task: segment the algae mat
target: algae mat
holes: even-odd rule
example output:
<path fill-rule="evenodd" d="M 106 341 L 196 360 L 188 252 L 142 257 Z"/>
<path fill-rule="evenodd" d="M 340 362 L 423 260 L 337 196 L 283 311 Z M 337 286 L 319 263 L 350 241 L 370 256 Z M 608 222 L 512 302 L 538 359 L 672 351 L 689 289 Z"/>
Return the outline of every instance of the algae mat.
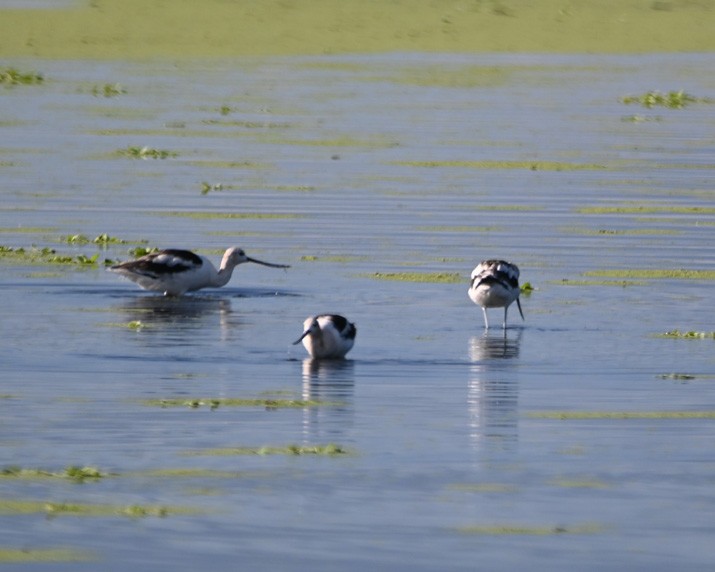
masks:
<path fill-rule="evenodd" d="M 566 0 L 481 0 L 465 1 L 397 0 L 390 2 L 355 0 L 274 0 L 259 2 L 208 0 L 200 3 L 186 0 L 93 0 L 58 9 L 0 9 L 0 57 L 139 59 L 167 57 L 222 57 L 242 55 L 270 55 L 368 53 L 399 51 L 458 52 L 621 53 L 712 51 L 715 47 L 715 0 L 665 0 L 646 2 L 631 0 Z"/>

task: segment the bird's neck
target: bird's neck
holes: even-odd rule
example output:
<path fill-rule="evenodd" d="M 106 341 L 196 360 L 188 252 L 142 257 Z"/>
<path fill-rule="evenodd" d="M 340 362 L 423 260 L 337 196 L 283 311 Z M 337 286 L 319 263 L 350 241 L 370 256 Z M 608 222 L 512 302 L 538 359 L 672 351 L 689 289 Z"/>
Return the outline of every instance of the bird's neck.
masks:
<path fill-rule="evenodd" d="M 226 285 L 230 280 L 236 265 L 226 264 L 222 262 L 221 266 L 214 276 L 213 281 L 213 286 L 217 287 L 221 287 Z"/>

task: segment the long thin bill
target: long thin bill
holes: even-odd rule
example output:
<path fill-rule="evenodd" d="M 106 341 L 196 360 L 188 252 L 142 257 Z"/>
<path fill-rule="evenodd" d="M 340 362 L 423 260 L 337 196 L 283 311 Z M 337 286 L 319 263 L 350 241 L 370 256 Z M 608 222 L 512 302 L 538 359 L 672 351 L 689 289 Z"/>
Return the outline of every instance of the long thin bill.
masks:
<path fill-rule="evenodd" d="M 310 332 L 310 330 L 306 330 L 294 343 L 293 341 L 293 345 L 296 345 L 300 343 Z"/>
<path fill-rule="evenodd" d="M 255 263 L 269 267 L 278 268 L 290 268 L 290 265 L 286 265 L 270 263 L 266 262 L 256 259 L 248 257 L 247 256 L 247 261 Z"/>

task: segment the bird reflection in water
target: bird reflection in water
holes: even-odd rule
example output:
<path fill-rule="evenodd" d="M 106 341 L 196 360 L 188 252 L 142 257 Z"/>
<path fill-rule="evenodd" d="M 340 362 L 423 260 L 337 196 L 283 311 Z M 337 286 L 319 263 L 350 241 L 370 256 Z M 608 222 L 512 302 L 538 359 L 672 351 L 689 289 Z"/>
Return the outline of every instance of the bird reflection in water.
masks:
<path fill-rule="evenodd" d="M 468 392 L 467 400 L 469 412 L 469 430 L 470 440 L 474 448 L 489 453 L 497 453 L 513 450 L 516 446 L 518 438 L 518 385 L 516 361 L 519 355 L 522 330 L 517 331 L 515 336 L 509 337 L 509 332 L 504 330 L 497 333 L 486 332 L 480 336 L 472 336 L 469 341 L 469 356 L 472 363 L 469 369 Z"/>
<path fill-rule="evenodd" d="M 302 363 L 302 399 L 306 401 L 322 401 L 330 404 L 304 408 L 303 429 L 305 438 L 310 441 L 321 442 L 338 442 L 345 432 L 346 428 L 352 427 L 353 413 L 354 379 L 354 362 L 350 360 L 320 360 L 307 358 Z"/>
<path fill-rule="evenodd" d="M 193 337 L 197 329 L 212 329 L 217 321 L 221 340 L 227 341 L 231 330 L 236 326 L 236 320 L 232 318 L 232 309 L 230 299 L 220 297 L 198 296 L 175 297 L 145 296 L 140 296 L 119 304 L 118 309 L 128 317 L 130 322 L 147 326 L 146 333 L 161 332 L 163 337 L 169 332 L 172 338 L 187 337 L 189 331 Z"/>

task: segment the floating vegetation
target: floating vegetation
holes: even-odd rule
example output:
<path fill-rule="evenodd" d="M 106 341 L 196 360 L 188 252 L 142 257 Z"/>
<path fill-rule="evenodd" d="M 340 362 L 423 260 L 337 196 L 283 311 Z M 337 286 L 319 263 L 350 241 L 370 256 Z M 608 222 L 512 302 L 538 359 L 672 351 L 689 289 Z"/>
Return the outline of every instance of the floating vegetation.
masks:
<path fill-rule="evenodd" d="M 682 206 L 670 205 L 672 206 L 650 205 L 622 205 L 624 206 L 601 207 L 602 206 L 582 207 L 575 209 L 577 213 L 582 214 L 653 214 L 658 213 L 711 215 L 715 214 L 715 207 Z"/>
<path fill-rule="evenodd" d="M 676 329 L 676 330 L 669 331 L 662 334 L 657 334 L 654 336 L 660 338 L 677 339 L 715 339 L 715 332 L 709 332 L 687 331 L 682 332 Z"/>
<path fill-rule="evenodd" d="M 715 270 L 679 269 L 607 269 L 583 272 L 583 275 L 587 276 L 611 278 L 634 279 L 676 279 L 699 280 L 715 280 Z"/>
<path fill-rule="evenodd" d="M 690 104 L 695 103 L 715 103 L 715 99 L 696 97 L 689 94 L 681 90 L 677 91 L 670 91 L 666 93 L 655 91 L 651 91 L 639 96 L 628 96 L 621 98 L 622 103 L 627 104 L 639 104 L 645 107 L 650 108 L 658 106 L 673 109 L 681 109 Z"/>
<path fill-rule="evenodd" d="M 57 472 L 48 471 L 40 469 L 29 469 L 16 466 L 10 466 L 0 470 L 0 478 L 23 479 L 38 479 L 53 478 L 66 479 L 81 483 L 90 480 L 98 480 L 110 475 L 105 473 L 94 467 L 68 466 L 63 471 Z"/>
<path fill-rule="evenodd" d="M 114 97 L 128 93 L 119 83 L 106 83 L 102 85 L 97 85 L 93 86 L 91 93 L 96 97 L 102 96 L 108 98 Z"/>
<path fill-rule="evenodd" d="M 201 182 L 201 195 L 205 195 L 213 191 L 222 191 L 224 188 L 223 184 L 219 183 L 212 184 L 207 182 Z"/>
<path fill-rule="evenodd" d="M 715 411 L 709 411 L 704 411 L 556 411 L 534 412 L 530 413 L 528 417 L 542 419 L 579 420 L 606 419 L 715 419 Z"/>
<path fill-rule="evenodd" d="M 0 563 L 9 563 L 14 562 L 18 563 L 39 562 L 84 562 L 96 560 L 96 555 L 89 552 L 65 548 L 24 548 L 20 549 L 8 548 L 0 548 Z"/>
<path fill-rule="evenodd" d="M 92 239 L 83 234 L 65 235 L 59 237 L 60 242 L 76 245 L 81 245 L 93 243 L 102 246 L 107 246 L 111 244 L 125 244 L 129 241 L 110 236 L 106 233 L 103 233 Z M 140 242 L 147 242 L 145 241 L 137 241 Z"/>
<path fill-rule="evenodd" d="M 515 525 L 474 525 L 459 527 L 455 530 L 463 534 L 482 535 L 496 536 L 511 535 L 546 536 L 564 534 L 595 534 L 602 533 L 605 529 L 602 525 L 596 524 L 584 524 L 586 525 L 568 526 L 537 526 Z"/>
<path fill-rule="evenodd" d="M 607 169 L 607 166 L 600 164 L 591 164 L 545 161 L 481 161 L 459 160 L 447 160 L 443 161 L 394 161 L 389 164 L 412 167 L 443 168 L 497 169 L 513 169 L 539 171 L 567 171 L 590 170 L 600 170 Z"/>
<path fill-rule="evenodd" d="M 665 379 L 679 381 L 688 381 L 696 379 L 696 375 L 677 373 L 672 373 L 668 374 L 664 374 L 657 376 L 661 379 Z"/>
<path fill-rule="evenodd" d="M 526 282 L 520 286 L 520 290 L 522 294 L 531 294 L 535 289 L 530 282 Z"/>
<path fill-rule="evenodd" d="M 128 250 L 128 254 L 136 258 L 144 256 L 148 254 L 159 252 L 159 249 L 156 247 L 145 247 L 139 246 Z"/>
<path fill-rule="evenodd" d="M 289 408 L 303 408 L 323 406 L 334 406 L 340 403 L 312 400 L 275 399 L 261 398 L 181 398 L 177 399 L 149 399 L 141 401 L 142 405 L 166 408 L 175 407 L 187 407 L 192 408 L 209 407 L 212 411 L 220 407 L 263 407 L 270 410 Z"/>
<path fill-rule="evenodd" d="M 151 148 L 147 146 L 140 147 L 136 146 L 131 146 L 117 151 L 117 155 L 139 159 L 165 159 L 178 156 L 178 153 L 170 151 Z"/>
<path fill-rule="evenodd" d="M 94 516 L 98 517 L 115 516 L 142 517 L 165 517 L 171 515 L 191 515 L 200 514 L 205 511 L 188 507 L 153 505 L 132 505 L 128 506 L 78 503 L 62 503 L 30 500 L 0 499 L 0 514 L 30 514 L 43 513 L 52 517 L 65 515 L 74 516 Z"/>
<path fill-rule="evenodd" d="M 293 127 L 291 123 L 283 122 L 261 121 L 233 120 L 219 119 L 209 119 L 201 121 L 203 124 L 210 125 L 214 125 L 234 127 L 239 127 L 249 129 L 285 129 Z"/>
<path fill-rule="evenodd" d="M 435 283 L 452 284 L 464 282 L 464 279 L 460 273 L 436 272 L 427 273 L 411 272 L 385 273 L 378 272 L 373 273 L 361 274 L 358 276 L 382 280 L 407 282 L 426 283 Z"/>
<path fill-rule="evenodd" d="M 113 322 L 105 323 L 102 325 L 109 327 L 128 329 L 136 331 L 140 331 L 148 325 L 139 320 L 134 320 L 127 322 Z"/>
<path fill-rule="evenodd" d="M 4 68 L 0 68 L 0 84 L 7 85 L 27 85 L 40 84 L 44 82 L 44 77 L 40 74 L 33 72 L 24 72 L 12 67 L 8 67 Z"/>
<path fill-rule="evenodd" d="M 634 115 L 622 116 L 621 119 L 622 122 L 638 123 L 651 122 L 659 122 L 663 121 L 663 118 L 659 116 L 646 116 L 635 114 Z"/>
<path fill-rule="evenodd" d="M 209 449 L 198 451 L 192 451 L 184 454 L 191 456 L 221 456 L 254 455 L 263 456 L 274 455 L 297 456 L 328 456 L 330 457 L 348 455 L 348 451 L 340 445 L 330 443 L 325 445 L 291 445 L 280 447 L 273 447 L 269 446 L 259 447 L 234 447 Z"/>
<path fill-rule="evenodd" d="M 47 247 L 40 249 L 34 247 L 27 249 L 20 247 L 16 248 L 4 246 L 0 246 L 0 260 L 12 262 L 19 264 L 52 264 L 82 266 L 95 266 L 99 264 L 99 254 L 89 256 L 82 254 L 72 256 L 59 254 L 53 249 Z M 101 262 L 105 265 L 110 265 L 115 262 L 109 259 L 105 259 Z"/>

